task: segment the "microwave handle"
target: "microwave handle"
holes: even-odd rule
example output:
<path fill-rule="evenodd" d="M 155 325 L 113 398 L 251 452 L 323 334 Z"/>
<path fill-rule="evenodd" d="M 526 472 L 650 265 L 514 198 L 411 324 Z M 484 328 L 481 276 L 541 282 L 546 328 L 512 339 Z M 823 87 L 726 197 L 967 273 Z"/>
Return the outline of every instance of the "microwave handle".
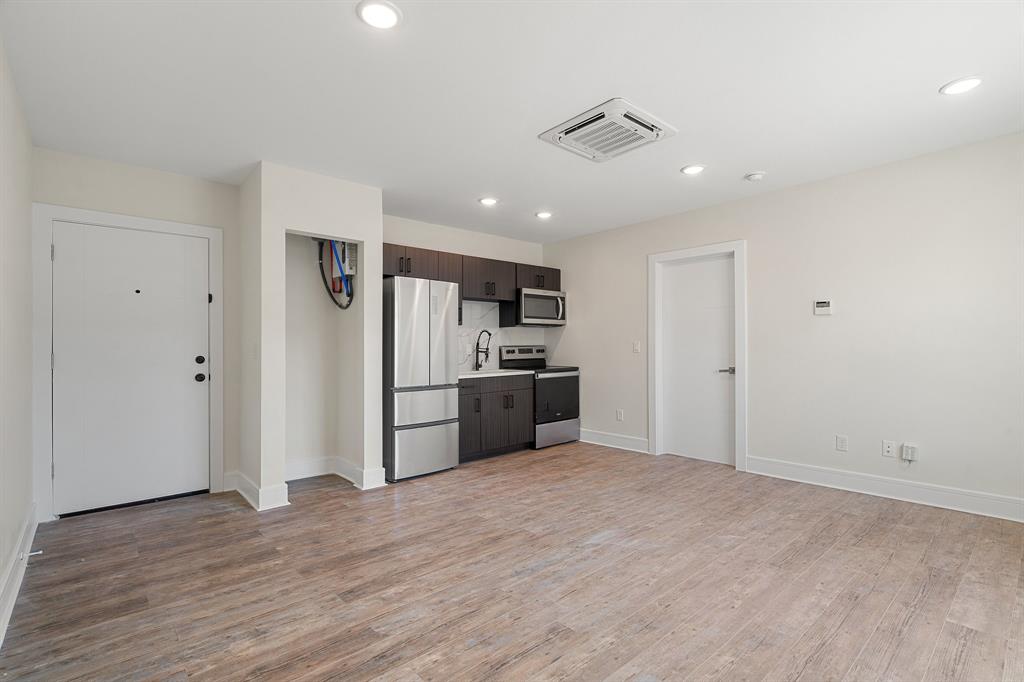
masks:
<path fill-rule="evenodd" d="M 557 320 L 564 320 L 564 304 L 562 296 L 557 296 L 556 300 L 558 304 L 558 309 Z"/>

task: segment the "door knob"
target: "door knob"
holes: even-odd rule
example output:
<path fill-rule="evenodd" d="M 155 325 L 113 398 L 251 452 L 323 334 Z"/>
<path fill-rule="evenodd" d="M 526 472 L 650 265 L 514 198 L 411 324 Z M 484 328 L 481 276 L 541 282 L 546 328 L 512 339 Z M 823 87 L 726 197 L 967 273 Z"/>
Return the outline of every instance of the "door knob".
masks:
<path fill-rule="evenodd" d="M 718 373 L 725 373 L 733 375 L 737 374 L 736 373 L 736 368 L 733 366 L 726 368 L 720 369 L 719 368 Z"/>
<path fill-rule="evenodd" d="M 201 355 L 197 355 L 195 358 L 195 362 L 198 364 L 203 364 L 205 361 L 205 357 Z"/>
<path fill-rule="evenodd" d="M 206 375 L 202 373 L 197 373 L 195 376 L 195 380 L 198 382 L 202 382 L 206 380 Z"/>

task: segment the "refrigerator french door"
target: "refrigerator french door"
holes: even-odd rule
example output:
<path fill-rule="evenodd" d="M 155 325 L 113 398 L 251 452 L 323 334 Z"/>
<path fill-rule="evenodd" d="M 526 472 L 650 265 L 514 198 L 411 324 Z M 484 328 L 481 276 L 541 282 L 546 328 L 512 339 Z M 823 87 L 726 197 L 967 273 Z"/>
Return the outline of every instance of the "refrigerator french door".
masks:
<path fill-rule="evenodd" d="M 384 462 L 386 478 L 390 482 L 455 467 L 458 463 L 458 365 L 457 360 L 458 284 L 405 277 L 392 277 L 384 280 Z"/>

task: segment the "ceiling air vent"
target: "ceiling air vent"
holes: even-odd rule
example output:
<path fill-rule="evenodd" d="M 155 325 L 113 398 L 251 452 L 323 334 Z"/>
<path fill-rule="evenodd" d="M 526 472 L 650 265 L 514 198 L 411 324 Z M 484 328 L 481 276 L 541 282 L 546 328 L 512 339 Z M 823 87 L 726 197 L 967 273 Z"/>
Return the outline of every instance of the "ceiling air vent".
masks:
<path fill-rule="evenodd" d="M 621 98 L 614 98 L 563 123 L 539 135 L 541 139 L 597 162 L 602 162 L 652 142 L 672 136 L 677 130 Z"/>

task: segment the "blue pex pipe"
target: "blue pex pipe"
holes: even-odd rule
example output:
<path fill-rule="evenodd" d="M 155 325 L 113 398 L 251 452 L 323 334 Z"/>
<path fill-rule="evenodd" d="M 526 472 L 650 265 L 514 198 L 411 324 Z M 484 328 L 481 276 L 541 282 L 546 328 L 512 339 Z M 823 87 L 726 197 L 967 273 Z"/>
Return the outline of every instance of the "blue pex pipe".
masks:
<path fill-rule="evenodd" d="M 329 240 L 334 258 L 339 270 L 340 276 L 342 280 L 342 283 L 346 296 L 351 297 L 351 290 L 348 279 L 344 271 L 336 245 L 335 240 Z"/>

